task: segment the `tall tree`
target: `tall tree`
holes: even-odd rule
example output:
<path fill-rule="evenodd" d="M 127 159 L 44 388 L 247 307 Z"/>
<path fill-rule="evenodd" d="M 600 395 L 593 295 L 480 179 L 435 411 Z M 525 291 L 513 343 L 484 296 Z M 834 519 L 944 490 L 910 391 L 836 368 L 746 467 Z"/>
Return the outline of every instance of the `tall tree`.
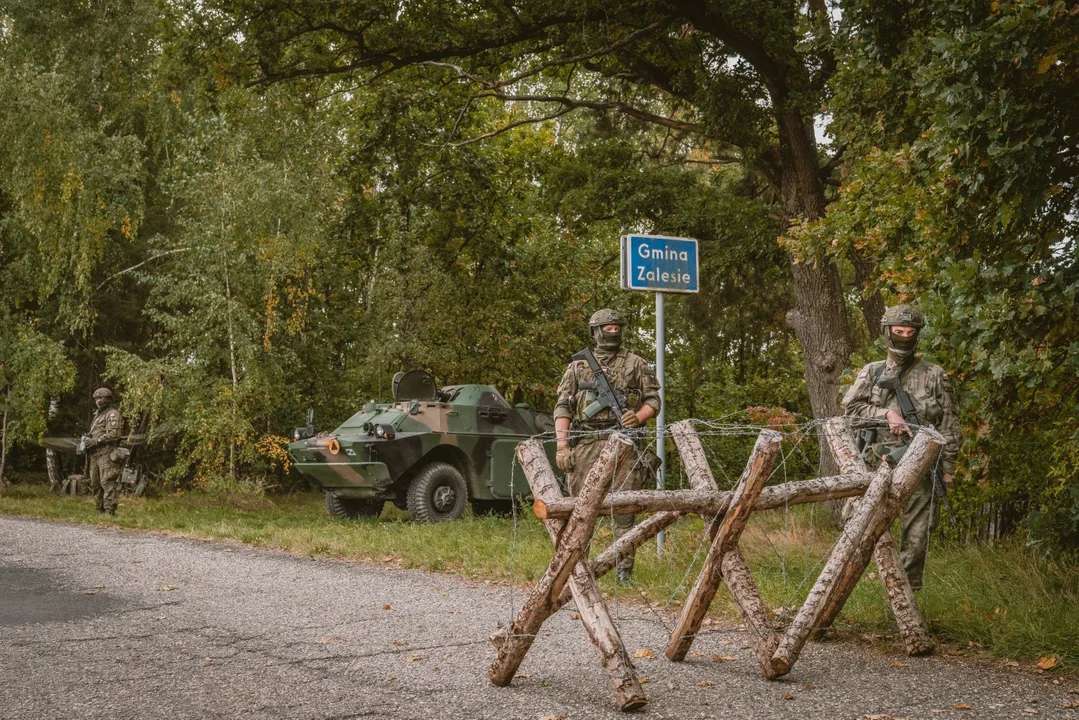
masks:
<path fill-rule="evenodd" d="M 744 165 L 777 203 L 786 224 L 813 221 L 825 215 L 823 179 L 833 163 L 823 160 L 814 137 L 814 121 L 835 63 L 828 46 L 829 18 L 823 3 L 762 0 L 740 3 L 643 1 L 614 4 L 596 1 L 542 0 L 497 4 L 466 2 L 354 3 L 331 0 L 267 3 L 242 0 L 190 3 L 185 9 L 192 17 L 232 19 L 215 49 L 237 60 L 249 82 L 264 83 L 335 76 L 343 87 L 371 82 L 395 73 L 449 88 L 452 99 L 460 100 L 457 84 L 468 88 L 464 104 L 493 100 L 510 103 L 514 111 L 503 127 L 582 109 L 623 119 L 609 122 L 648 122 L 670 135 L 670 145 L 692 146 L 707 163 L 733 158 Z M 793 262 L 794 306 L 787 317 L 804 349 L 806 382 L 813 412 L 821 417 L 838 412 L 838 379 L 852 351 L 838 266 L 826 253 L 802 254 Z M 478 138 L 461 133 L 450 112 L 439 139 L 444 147 Z"/>

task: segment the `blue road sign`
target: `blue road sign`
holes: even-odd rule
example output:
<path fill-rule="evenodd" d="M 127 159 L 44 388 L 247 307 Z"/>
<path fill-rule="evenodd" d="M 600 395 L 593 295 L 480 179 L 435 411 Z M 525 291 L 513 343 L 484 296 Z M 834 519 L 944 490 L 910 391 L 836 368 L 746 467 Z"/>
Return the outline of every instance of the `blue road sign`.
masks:
<path fill-rule="evenodd" d="M 621 237 L 621 287 L 625 290 L 638 290 L 667 293 L 699 293 L 698 241 L 694 239 L 647 235 L 626 235 Z"/>

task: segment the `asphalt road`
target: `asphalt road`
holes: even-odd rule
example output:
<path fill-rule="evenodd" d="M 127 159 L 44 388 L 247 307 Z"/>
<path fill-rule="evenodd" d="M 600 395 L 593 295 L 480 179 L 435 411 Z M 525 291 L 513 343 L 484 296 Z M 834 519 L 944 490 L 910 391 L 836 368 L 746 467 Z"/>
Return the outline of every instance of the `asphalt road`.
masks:
<path fill-rule="evenodd" d="M 485 639 L 522 604 L 522 591 L 416 571 L 397 570 L 261 551 L 234 544 L 206 543 L 116 530 L 0 517 L 0 718 L 44 720 L 55 718 L 530 718 L 617 718 L 603 673 L 579 623 L 565 608 L 545 625 L 510 688 L 492 687 L 485 677 L 495 652 Z M 1078 717 L 1076 685 L 995 664 L 947 657 L 908 658 L 849 643 L 810 644 L 788 678 L 773 683 L 762 679 L 742 634 L 735 629 L 713 629 L 696 641 L 690 661 L 676 665 L 661 657 L 669 621 L 644 607 L 616 603 L 611 609 L 629 650 L 652 649 L 656 658 L 635 661 L 652 700 L 640 718 L 983 718 Z M 712 662 L 713 655 L 734 657 L 733 661 Z"/>

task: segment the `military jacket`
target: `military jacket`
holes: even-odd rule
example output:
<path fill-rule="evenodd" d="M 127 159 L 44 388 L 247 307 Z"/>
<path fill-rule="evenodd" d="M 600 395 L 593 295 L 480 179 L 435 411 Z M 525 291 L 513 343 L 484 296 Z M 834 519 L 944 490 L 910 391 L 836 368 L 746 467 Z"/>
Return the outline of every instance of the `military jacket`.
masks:
<path fill-rule="evenodd" d="M 122 435 L 122 419 L 118 409 L 111 407 L 107 407 L 96 412 L 88 435 L 97 442 L 92 452 L 95 455 L 111 450 L 109 446 L 119 440 Z"/>
<path fill-rule="evenodd" d="M 948 376 L 941 367 L 917 358 L 913 365 L 901 374 L 899 382 L 909 397 L 921 423 L 933 427 L 945 437 L 946 444 L 941 454 L 941 468 L 944 474 L 953 474 L 961 440 L 957 401 Z M 884 446 L 885 453 L 909 443 L 910 438 L 905 435 L 893 435 L 888 429 L 886 417 L 888 409 L 902 414 L 896 392 L 879 387 L 875 380 L 879 368 L 884 367 L 879 379 L 895 376 L 899 369 L 892 359 L 873 362 L 863 367 L 852 386 L 844 396 L 842 403 L 846 414 L 877 421 L 879 425 L 875 443 Z"/>
<path fill-rule="evenodd" d="M 659 383 L 652 368 L 646 360 L 621 348 L 615 353 L 596 351 L 597 362 L 604 368 L 613 389 L 626 393 L 626 409 L 636 410 L 645 405 L 649 405 L 658 413 L 660 406 Z M 582 427 L 594 429 L 609 427 L 616 424 L 617 420 L 610 410 L 604 409 L 588 420 L 583 411 L 597 398 L 592 390 L 580 388 L 580 384 L 594 383 L 594 374 L 585 361 L 574 361 L 567 368 L 559 385 L 553 416 L 571 418 Z"/>

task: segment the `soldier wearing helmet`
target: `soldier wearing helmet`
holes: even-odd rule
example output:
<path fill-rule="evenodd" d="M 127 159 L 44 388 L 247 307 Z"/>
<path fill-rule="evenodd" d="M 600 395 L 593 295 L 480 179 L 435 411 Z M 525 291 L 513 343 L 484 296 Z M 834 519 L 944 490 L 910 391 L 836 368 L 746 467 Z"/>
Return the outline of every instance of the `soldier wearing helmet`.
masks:
<path fill-rule="evenodd" d="M 608 409 L 588 418 L 583 411 L 596 399 L 592 391 L 582 386 L 595 382 L 593 374 L 585 361 L 574 361 L 567 368 L 559 385 L 554 413 L 558 448 L 555 462 L 565 474 L 570 495 L 578 495 L 591 468 L 598 459 L 610 431 L 618 426 L 618 420 L 624 428 L 639 427 L 653 418 L 660 409 L 659 385 L 654 372 L 646 360 L 622 348 L 623 319 L 617 311 L 607 308 L 596 311 L 590 318 L 589 327 L 595 346 L 594 353 L 614 389 L 625 393 L 626 407 L 620 419 Z M 644 442 L 639 442 L 637 450 L 615 471 L 610 490 L 633 490 L 642 488 L 646 477 L 651 471 L 650 455 Z M 630 581 L 635 557 L 631 554 L 619 558 L 617 566 L 618 580 L 625 585 Z M 635 523 L 635 515 L 617 515 L 613 518 L 615 539 L 627 533 Z M 571 424 L 575 432 L 576 446 L 571 446 Z"/>
<path fill-rule="evenodd" d="M 83 447 L 89 454 L 91 488 L 93 489 L 97 512 L 115 515 L 117 507 L 117 483 L 121 470 L 120 464 L 113 459 L 113 455 L 121 438 L 122 432 L 122 419 L 118 409 L 111 407 L 112 393 L 108 388 L 103 387 L 94 391 L 93 398 L 97 409 L 92 422 L 91 427 Z"/>
<path fill-rule="evenodd" d="M 881 319 L 881 334 L 887 349 L 887 359 L 870 363 L 861 370 L 842 402 L 846 414 L 871 421 L 868 440 L 863 447 L 863 455 L 870 467 L 877 467 L 885 456 L 896 462 L 903 456 L 915 431 L 904 421 L 895 387 L 900 386 L 908 396 L 921 424 L 933 427 L 945 437 L 946 444 L 940 456 L 938 468 L 945 486 L 951 485 L 961 438 L 956 397 L 946 372 L 939 366 L 920 359 L 916 353 L 920 333 L 925 325 L 923 314 L 909 304 L 888 307 Z M 911 497 L 901 518 L 901 559 L 912 588 L 921 589 L 929 536 L 939 517 L 933 490 L 933 473 L 930 473 Z"/>

